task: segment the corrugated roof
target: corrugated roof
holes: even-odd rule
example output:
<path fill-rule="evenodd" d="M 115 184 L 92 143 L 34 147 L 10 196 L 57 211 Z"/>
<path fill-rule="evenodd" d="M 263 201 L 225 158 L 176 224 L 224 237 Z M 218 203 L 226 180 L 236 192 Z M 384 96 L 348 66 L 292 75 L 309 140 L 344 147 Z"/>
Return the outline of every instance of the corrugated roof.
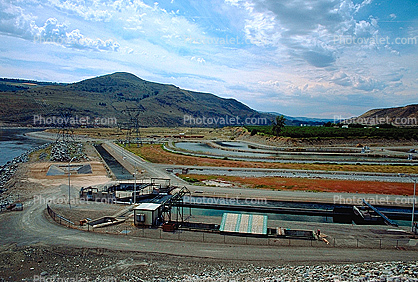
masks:
<path fill-rule="evenodd" d="M 220 232 L 226 232 L 239 233 L 252 234 L 267 235 L 267 223 L 268 217 L 265 215 L 241 214 L 228 213 L 224 213 L 223 216 L 220 228 Z"/>
<path fill-rule="evenodd" d="M 143 203 L 133 209 L 136 210 L 148 210 L 153 211 L 158 209 L 161 205 L 162 204 L 150 203 Z"/>
<path fill-rule="evenodd" d="M 173 196 L 174 195 L 168 195 L 160 194 L 158 195 L 151 200 L 150 201 L 151 203 L 164 204 L 170 200 Z"/>

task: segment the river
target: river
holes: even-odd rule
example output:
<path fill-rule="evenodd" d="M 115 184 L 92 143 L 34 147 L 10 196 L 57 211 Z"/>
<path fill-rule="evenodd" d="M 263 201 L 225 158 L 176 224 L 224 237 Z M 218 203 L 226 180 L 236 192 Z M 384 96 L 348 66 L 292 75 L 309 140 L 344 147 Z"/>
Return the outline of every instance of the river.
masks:
<path fill-rule="evenodd" d="M 25 134 L 30 132 L 39 131 L 39 130 L 28 128 L 0 128 L 0 166 L 5 165 L 8 161 L 12 161 L 15 157 L 19 156 L 23 153 L 36 147 L 49 142 L 39 139 L 31 138 L 26 136 Z"/>

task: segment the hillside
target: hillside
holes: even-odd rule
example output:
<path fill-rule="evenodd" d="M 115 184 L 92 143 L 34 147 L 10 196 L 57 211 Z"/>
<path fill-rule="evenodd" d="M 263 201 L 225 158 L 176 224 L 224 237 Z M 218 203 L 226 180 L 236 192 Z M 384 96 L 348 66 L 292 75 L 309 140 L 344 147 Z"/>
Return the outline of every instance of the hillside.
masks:
<path fill-rule="evenodd" d="M 25 83 L 17 81 L 0 81 L 0 104 L 0 120 L 3 125 L 34 125 L 34 116 L 53 117 L 67 116 L 69 112 L 73 118 L 89 117 L 91 121 L 95 118 L 100 118 L 104 121 L 116 118 L 119 124 L 129 121 L 129 115 L 127 109 L 138 109 L 130 114 L 134 115 L 139 112 L 140 126 L 216 126 L 216 119 L 219 126 L 227 125 L 225 119 L 240 117 L 242 122 L 246 118 L 265 118 L 268 122 L 272 119 L 272 115 L 260 113 L 234 99 L 221 98 L 212 94 L 195 92 L 181 89 L 175 86 L 150 82 L 143 80 L 132 74 L 120 72 L 85 80 L 70 84 L 47 84 Z M 184 116 L 195 118 L 211 118 L 205 124 L 198 120 L 184 123 Z"/>
<path fill-rule="evenodd" d="M 360 124 L 367 125 L 390 124 L 397 126 L 417 126 L 418 114 L 418 104 L 415 104 L 402 107 L 387 108 L 381 109 L 376 109 L 370 110 L 358 117 L 350 120 Z"/>

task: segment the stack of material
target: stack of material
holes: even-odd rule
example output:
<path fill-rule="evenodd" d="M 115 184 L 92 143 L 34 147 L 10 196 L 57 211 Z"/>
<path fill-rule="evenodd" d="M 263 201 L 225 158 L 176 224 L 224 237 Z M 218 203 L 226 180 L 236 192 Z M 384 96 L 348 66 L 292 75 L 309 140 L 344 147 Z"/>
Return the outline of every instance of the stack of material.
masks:
<path fill-rule="evenodd" d="M 224 233 L 246 234 L 261 235 L 267 235 L 267 216 L 263 215 L 244 214 L 224 213 L 223 216 L 220 228 L 220 231 Z"/>

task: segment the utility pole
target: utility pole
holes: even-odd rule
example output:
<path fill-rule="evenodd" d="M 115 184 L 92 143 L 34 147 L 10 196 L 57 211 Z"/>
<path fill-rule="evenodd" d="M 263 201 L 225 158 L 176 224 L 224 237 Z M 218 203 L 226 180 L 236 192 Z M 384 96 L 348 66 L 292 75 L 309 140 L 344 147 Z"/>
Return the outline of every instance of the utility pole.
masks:
<path fill-rule="evenodd" d="M 73 157 L 73 159 L 72 157 L 68 164 L 68 198 L 69 208 L 71 209 L 70 195 L 71 191 L 70 190 L 71 184 L 70 180 L 71 172 L 70 166 L 71 162 L 77 157 Z"/>
<path fill-rule="evenodd" d="M 134 179 L 134 198 L 133 202 L 135 205 L 136 201 L 136 178 L 137 170 L 135 166 Z"/>
<path fill-rule="evenodd" d="M 415 204 L 416 188 L 416 184 L 417 180 L 416 179 L 412 179 L 414 182 L 413 200 L 412 213 L 411 226 L 411 230 L 414 234 L 415 233 L 414 230 L 414 222 L 415 208 Z"/>

